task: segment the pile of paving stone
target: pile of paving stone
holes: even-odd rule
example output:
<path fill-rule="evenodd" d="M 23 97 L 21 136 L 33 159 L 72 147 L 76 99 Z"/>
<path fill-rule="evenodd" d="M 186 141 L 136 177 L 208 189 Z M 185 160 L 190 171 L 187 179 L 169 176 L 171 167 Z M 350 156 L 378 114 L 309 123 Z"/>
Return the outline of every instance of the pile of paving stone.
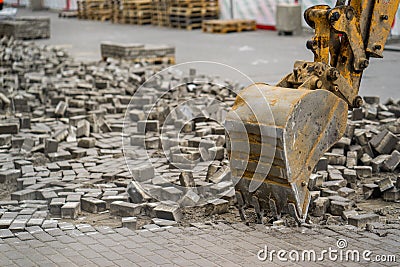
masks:
<path fill-rule="evenodd" d="M 100 46 L 102 59 L 106 60 L 108 58 L 131 60 L 134 62 L 142 62 L 154 64 L 175 64 L 175 47 L 168 45 L 141 44 L 137 43 L 131 44 L 123 44 L 112 42 L 102 42 Z"/>
<path fill-rule="evenodd" d="M 334 221 L 348 220 L 348 223 L 357 226 L 364 226 L 369 222 L 379 221 L 379 217 L 376 213 L 365 214 L 357 208 L 357 203 L 364 202 L 368 199 L 381 198 L 386 201 L 396 202 L 400 200 L 400 179 L 398 173 L 400 158 L 400 102 L 390 99 L 384 104 L 380 103 L 379 97 L 364 97 L 364 106 L 349 113 L 349 118 L 345 135 L 319 162 L 310 180 L 309 187 L 312 196 L 311 215 L 316 216 L 325 216 L 329 214 L 334 215 L 328 218 Z"/>
<path fill-rule="evenodd" d="M 234 191 L 225 150 L 225 132 L 221 122 L 234 100 L 234 93 L 241 89 L 240 85 L 214 77 L 199 75 L 192 68 L 188 74 L 170 69 L 154 75 L 163 66 L 140 65 L 113 59 L 92 63 L 75 62 L 64 51 L 52 46 L 39 46 L 4 37 L 0 42 L 0 184 L 2 191 L 0 206 L 0 229 L 17 232 L 29 227 L 53 228 L 64 226 L 60 219 L 77 219 L 81 213 L 109 213 L 111 217 L 119 218 L 124 226 L 135 229 L 138 225 L 137 217 L 146 216 L 152 219 L 152 224 L 144 226 L 149 229 L 174 225 L 183 218 L 182 207 L 204 206 L 206 215 L 224 213 L 234 202 Z M 359 227 L 379 220 L 378 214 L 364 214 L 356 204 L 370 198 L 381 198 L 387 201 L 398 201 L 400 183 L 394 177 L 400 163 L 399 125 L 400 104 L 392 99 L 382 105 L 377 97 L 365 97 L 365 106 L 350 113 L 346 134 L 319 162 L 309 182 L 312 198 L 309 214 L 333 222 L 348 222 Z"/>
<path fill-rule="evenodd" d="M 230 102 L 234 100 L 230 90 L 226 89 L 237 85 L 196 74 L 194 70 L 187 74 L 176 72 L 165 72 L 150 80 L 141 91 L 137 89 L 162 67 L 135 65 L 131 63 L 111 60 L 89 63 L 74 62 L 63 50 L 49 46 L 39 46 L 4 37 L 0 42 L 0 110 L 0 185 L 3 189 L 12 191 L 10 197 L 0 202 L 0 228 L 16 232 L 32 226 L 57 227 L 63 218 L 76 219 L 82 211 L 93 213 L 109 212 L 111 216 L 121 218 L 125 227 L 136 228 L 136 216 L 141 215 L 153 218 L 153 224 L 147 227 L 156 227 L 176 224 L 182 217 L 182 206 L 201 204 L 207 205 L 208 214 L 225 212 L 235 195 L 228 175 L 224 149 L 225 136 L 224 130 L 215 120 L 221 118 L 228 107 L 217 109 L 217 100 Z M 189 166 L 200 164 L 199 173 L 189 169 L 184 170 L 178 164 L 186 164 L 185 158 L 198 160 Z M 168 144 L 168 152 L 177 166 L 161 157 L 159 147 L 163 144 Z M 180 105 L 193 97 L 200 97 L 202 101 Z M 175 139 L 182 125 L 183 142 Z M 157 131 L 165 124 L 163 135 Z M 167 114 L 176 107 L 181 107 L 180 111 L 176 110 Z M 124 121 L 126 109 L 129 119 Z M 122 143 L 121 136 L 129 143 Z M 222 194 L 226 199 L 217 200 Z M 141 185 L 132 180 L 132 175 Z M 199 143 L 203 144 L 200 154 Z M 200 203 L 203 196 L 207 201 Z M 144 192 L 143 187 L 152 194 Z M 146 138 L 140 139 L 140 133 Z M 139 134 L 132 134 L 132 129 Z"/>
<path fill-rule="evenodd" d="M 15 19 L 9 20 L 0 20 L 0 36 L 11 36 L 17 39 L 27 40 L 32 39 L 45 39 L 50 38 L 50 18 L 46 17 L 20 17 Z"/>

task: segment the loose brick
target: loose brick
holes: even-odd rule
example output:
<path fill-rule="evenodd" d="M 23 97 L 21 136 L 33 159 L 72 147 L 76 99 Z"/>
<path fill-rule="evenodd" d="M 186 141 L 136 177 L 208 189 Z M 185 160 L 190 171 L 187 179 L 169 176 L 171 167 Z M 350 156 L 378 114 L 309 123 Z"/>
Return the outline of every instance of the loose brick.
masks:
<path fill-rule="evenodd" d="M 141 205 L 127 202 L 119 201 L 115 201 L 110 204 L 110 215 L 115 216 L 127 217 L 131 217 L 136 216 L 140 214 L 142 210 L 142 206 Z"/>
<path fill-rule="evenodd" d="M 369 223 L 379 222 L 379 216 L 375 214 L 360 214 L 362 215 L 357 215 L 349 217 L 348 219 L 348 223 L 351 225 L 356 226 L 354 227 L 365 228 L 368 222 Z"/>
<path fill-rule="evenodd" d="M 161 219 L 172 220 L 178 222 L 182 219 L 183 215 L 179 207 L 178 206 L 174 206 L 163 204 L 161 204 L 156 207 L 152 210 L 155 212 L 156 217 Z"/>
<path fill-rule="evenodd" d="M 0 123 L 0 134 L 18 134 L 19 130 L 19 124 L 17 123 Z"/>
<path fill-rule="evenodd" d="M 80 211 L 80 202 L 66 202 L 61 208 L 61 217 L 63 218 L 76 219 Z"/>
<path fill-rule="evenodd" d="M 92 213 L 98 213 L 106 210 L 106 202 L 102 200 L 94 198 L 82 198 L 81 201 L 81 209 Z"/>

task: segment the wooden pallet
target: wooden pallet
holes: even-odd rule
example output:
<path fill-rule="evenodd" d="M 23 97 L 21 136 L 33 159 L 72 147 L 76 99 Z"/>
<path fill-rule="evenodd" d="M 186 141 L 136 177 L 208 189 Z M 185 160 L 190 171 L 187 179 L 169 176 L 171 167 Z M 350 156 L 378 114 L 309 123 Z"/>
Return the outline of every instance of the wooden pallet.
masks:
<path fill-rule="evenodd" d="M 151 24 L 151 19 L 149 18 L 143 19 L 128 17 L 123 17 L 118 19 L 117 23 L 124 24 L 131 24 L 144 25 Z"/>
<path fill-rule="evenodd" d="M 245 31 L 252 31 L 256 30 L 256 24 L 255 20 L 246 20 L 237 19 L 233 20 L 207 20 L 203 21 L 202 26 L 202 28 L 203 32 L 216 33 L 240 32 Z"/>
<path fill-rule="evenodd" d="M 202 23 L 194 23 L 190 24 L 178 23 L 171 22 L 170 25 L 173 28 L 183 29 L 188 30 L 201 29 L 202 27 Z"/>

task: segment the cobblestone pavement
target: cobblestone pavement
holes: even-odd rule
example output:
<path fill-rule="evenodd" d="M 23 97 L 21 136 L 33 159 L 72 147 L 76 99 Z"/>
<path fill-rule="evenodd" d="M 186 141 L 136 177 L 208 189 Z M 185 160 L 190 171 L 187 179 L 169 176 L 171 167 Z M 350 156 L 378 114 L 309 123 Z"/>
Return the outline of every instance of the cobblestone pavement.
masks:
<path fill-rule="evenodd" d="M 385 231 L 382 238 L 375 233 L 341 227 L 332 227 L 314 229 L 302 228 L 270 228 L 260 225 L 249 227 L 243 224 L 228 225 L 220 223 L 212 225 L 198 224 L 194 227 L 180 228 L 176 227 L 166 228 L 161 228 L 156 231 L 143 230 L 133 231 L 126 228 L 92 227 L 88 225 L 79 225 L 75 228 L 63 229 L 56 228 L 43 230 L 38 227 L 30 227 L 28 231 L 12 234 L 6 230 L 0 230 L 0 266 L 154 266 L 309 266 L 357 266 L 361 265 L 374 266 L 397 266 L 394 262 L 379 263 L 375 262 L 367 263 L 363 258 L 360 262 L 344 261 L 347 259 L 333 261 L 329 259 L 327 253 L 325 261 L 313 262 L 279 261 L 275 253 L 272 261 L 260 261 L 257 256 L 264 257 L 265 245 L 270 256 L 273 250 L 283 249 L 289 252 L 282 258 L 290 259 L 290 255 L 295 256 L 290 250 L 295 250 L 301 252 L 305 250 L 315 250 L 318 260 L 323 250 L 338 249 L 337 256 L 342 251 L 344 256 L 347 250 L 357 250 L 362 258 L 364 250 L 369 250 L 373 253 L 366 255 L 372 260 L 376 259 L 376 255 L 386 256 L 399 254 L 400 229 L 390 229 Z M 338 241 L 347 242 L 347 247 L 338 250 L 339 245 Z"/>

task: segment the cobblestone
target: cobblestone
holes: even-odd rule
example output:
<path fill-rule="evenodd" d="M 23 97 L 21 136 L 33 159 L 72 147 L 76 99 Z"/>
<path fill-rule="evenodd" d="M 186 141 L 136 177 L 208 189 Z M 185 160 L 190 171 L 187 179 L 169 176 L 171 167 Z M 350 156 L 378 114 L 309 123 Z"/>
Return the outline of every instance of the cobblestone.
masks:
<path fill-rule="evenodd" d="M 134 231 L 124 228 L 120 228 L 113 230 L 106 227 L 97 227 L 95 232 L 82 233 L 77 230 L 57 230 L 37 231 L 32 234 L 21 232 L 12 237 L 0 239 L 0 266 L 177 266 L 248 266 L 252 264 L 256 266 L 318 266 L 318 263 L 302 262 L 280 262 L 276 260 L 272 262 L 262 262 L 258 260 L 257 253 L 267 245 L 269 250 L 297 250 L 314 249 L 317 253 L 330 247 L 337 250 L 337 241 L 344 238 L 347 242 L 348 249 L 369 250 L 376 254 L 381 253 L 385 255 L 397 255 L 399 243 L 398 230 L 387 225 L 375 229 L 389 233 L 382 237 L 369 231 L 340 226 L 320 227 L 314 229 L 300 228 L 288 228 L 274 229 L 263 226 L 227 225 L 219 224 L 208 228 L 188 228 L 174 227 L 161 232 L 139 231 Z M 325 260 L 324 266 L 340 266 L 344 263 Z M 346 266 L 357 266 L 351 262 L 346 262 Z M 53 239 L 47 241 L 48 236 Z"/>

